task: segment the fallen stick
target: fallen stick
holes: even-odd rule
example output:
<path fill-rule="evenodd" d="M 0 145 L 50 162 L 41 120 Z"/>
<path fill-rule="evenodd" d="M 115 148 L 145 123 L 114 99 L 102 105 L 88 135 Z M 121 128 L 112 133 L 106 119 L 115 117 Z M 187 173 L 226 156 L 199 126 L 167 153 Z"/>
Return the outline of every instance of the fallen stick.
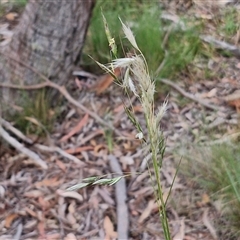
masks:
<path fill-rule="evenodd" d="M 80 166 L 85 166 L 85 163 L 80 160 L 76 157 L 70 154 L 58 147 L 52 146 L 54 147 L 51 147 L 39 144 L 35 144 L 34 146 L 39 150 L 47 152 L 56 152 L 63 156 L 64 157 L 74 162 Z"/>
<path fill-rule="evenodd" d="M 229 51 L 230 52 L 235 56 L 238 58 L 240 58 L 240 48 L 237 47 L 228 43 L 216 39 L 211 36 L 205 35 L 200 35 L 200 39 L 201 39 L 206 42 L 211 44 L 216 48 L 217 48 Z"/>
<path fill-rule="evenodd" d="M 161 83 L 162 82 L 167 85 L 173 88 L 183 95 L 183 96 L 192 100 L 195 102 L 196 102 L 207 108 L 213 110 L 218 111 L 222 110 L 219 107 L 212 104 L 210 104 L 207 102 L 203 100 L 198 98 L 182 89 L 182 88 L 175 83 L 174 83 L 171 81 L 167 79 L 161 79 Z"/>
<path fill-rule="evenodd" d="M 26 64 L 15 59 L 11 57 L 7 56 L 3 53 L 0 54 L 2 54 L 8 58 L 10 58 L 15 61 L 24 66 L 32 71 L 44 80 L 45 82 L 39 84 L 27 86 L 23 85 L 23 86 L 13 84 L 1 83 L 0 82 L 0 87 L 10 88 L 14 89 L 23 90 L 34 90 L 46 87 L 50 87 L 55 89 L 59 91 L 71 104 L 80 109 L 84 112 L 89 114 L 92 117 L 98 122 L 109 129 L 110 129 L 115 132 L 118 136 L 123 137 L 123 134 L 113 126 L 100 118 L 97 114 L 91 111 L 73 98 L 71 96 L 68 92 L 64 86 L 61 86 L 53 82 L 47 78 L 47 77 L 40 73 L 30 66 L 26 65 Z"/>
<path fill-rule="evenodd" d="M 42 167 L 44 169 L 48 169 L 48 167 L 46 163 L 34 152 L 24 147 L 24 145 L 19 142 L 14 138 L 9 135 L 8 132 L 3 129 L 1 125 L 0 126 L 0 136 L 5 140 L 12 146 L 20 152 L 24 153 L 26 155 L 31 159 L 38 165 Z"/>
<path fill-rule="evenodd" d="M 48 152 L 56 152 L 63 156 L 64 157 L 74 162 L 80 166 L 84 166 L 85 164 L 85 163 L 81 161 L 76 157 L 70 154 L 58 147 L 52 146 L 47 146 L 39 144 L 34 144 L 34 148 L 35 146 L 38 150 Z M 13 133 L 20 139 L 21 139 L 25 142 L 31 144 L 33 144 L 33 141 L 27 137 L 20 131 L 13 126 L 7 121 L 3 119 L 0 116 L 0 123 L 2 123 L 2 127 L 3 126 Z M 2 136 L 1 131 L 0 132 L 0 136 Z"/>
<path fill-rule="evenodd" d="M 128 239 L 129 223 L 128 208 L 126 203 L 127 199 L 127 195 L 126 184 L 125 178 L 122 178 L 120 181 L 115 184 L 115 193 L 117 205 L 117 227 L 118 239 Z M 121 176 L 123 175 L 120 164 L 119 163 L 116 157 L 112 155 L 109 155 L 109 160 L 111 171 L 120 175 Z"/>

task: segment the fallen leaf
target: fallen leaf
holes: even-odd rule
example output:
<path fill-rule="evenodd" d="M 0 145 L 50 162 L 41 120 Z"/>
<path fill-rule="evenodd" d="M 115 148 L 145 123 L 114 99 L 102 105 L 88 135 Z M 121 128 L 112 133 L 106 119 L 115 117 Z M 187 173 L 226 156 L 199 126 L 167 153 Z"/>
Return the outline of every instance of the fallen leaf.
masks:
<path fill-rule="evenodd" d="M 40 221 L 37 226 L 38 231 L 40 236 L 38 236 L 42 239 L 46 239 L 45 236 L 45 225 L 43 221 Z"/>
<path fill-rule="evenodd" d="M 94 152 L 97 153 L 102 149 L 106 149 L 107 148 L 106 145 L 103 144 L 99 144 L 94 147 Z"/>
<path fill-rule="evenodd" d="M 56 164 L 62 171 L 66 172 L 66 166 L 62 161 L 58 160 L 56 160 Z"/>
<path fill-rule="evenodd" d="M 208 92 L 200 96 L 203 96 L 201 97 L 211 98 L 215 96 L 216 96 L 217 92 L 217 88 L 214 88 L 212 89 Z"/>
<path fill-rule="evenodd" d="M 12 213 L 10 214 L 6 217 L 4 227 L 9 228 L 10 228 L 10 227 L 12 223 L 19 215 L 15 213 Z"/>
<path fill-rule="evenodd" d="M 5 17 L 6 19 L 10 21 L 14 21 L 17 16 L 18 18 L 18 13 L 14 12 L 12 12 L 8 13 Z"/>
<path fill-rule="evenodd" d="M 86 114 L 85 115 L 75 127 L 67 134 L 60 139 L 60 142 L 63 142 L 67 140 L 75 134 L 79 132 L 82 128 L 88 121 L 89 116 L 90 115 Z"/>
<path fill-rule="evenodd" d="M 208 216 L 209 208 L 205 208 L 204 210 L 202 219 L 203 223 L 207 228 L 211 234 L 214 239 L 218 239 L 217 235 L 216 230 L 210 221 Z"/>
<path fill-rule="evenodd" d="M 150 200 L 148 203 L 147 207 L 144 209 L 141 215 L 138 220 L 138 223 L 142 223 L 145 219 L 149 217 L 153 209 L 156 208 L 157 204 L 156 202 L 155 204 L 155 200 Z"/>
<path fill-rule="evenodd" d="M 76 236 L 72 233 L 71 233 L 67 234 L 67 236 L 63 239 L 66 240 L 77 240 Z"/>
<path fill-rule="evenodd" d="M 185 223 L 184 219 L 185 218 L 181 219 L 179 223 L 180 225 L 179 230 L 175 236 L 174 236 L 173 240 L 181 240 L 185 239 Z"/>
<path fill-rule="evenodd" d="M 35 185 L 37 188 L 45 186 L 43 187 L 50 187 L 59 186 L 62 182 L 62 180 L 60 180 L 58 181 L 56 177 L 55 178 L 45 179 L 39 182 L 36 182 Z"/>
<path fill-rule="evenodd" d="M 113 112 L 116 113 L 120 113 L 118 112 L 124 111 L 125 104 L 124 106 L 124 104 L 120 104 L 118 107 L 114 108 Z"/>
<path fill-rule="evenodd" d="M 50 208 L 50 204 L 49 201 L 45 200 L 41 195 L 38 199 L 38 203 L 39 203 L 43 210 L 49 209 Z"/>
<path fill-rule="evenodd" d="M 25 211 L 31 216 L 37 218 L 37 214 L 31 209 L 27 207 L 26 206 Z"/>
<path fill-rule="evenodd" d="M 80 201 L 81 203 L 83 200 L 82 194 L 81 196 L 79 193 L 71 191 L 65 191 L 58 189 L 56 192 L 59 196 L 72 198 Z"/>
<path fill-rule="evenodd" d="M 46 235 L 46 239 L 49 240 L 57 240 L 61 239 L 61 234 L 59 233 L 50 233 Z M 72 240 L 74 240 L 73 237 Z"/>
<path fill-rule="evenodd" d="M 106 74 L 100 77 L 99 78 L 96 83 L 97 84 L 95 84 L 91 87 L 90 88 L 91 91 L 96 92 L 97 95 L 99 95 L 105 91 L 112 83 L 114 80 L 114 79 L 110 74 Z M 121 73 L 120 68 L 116 68 L 114 71 L 114 73 L 117 77 L 120 76 Z"/>
<path fill-rule="evenodd" d="M 71 154 L 75 154 L 80 153 L 84 151 L 93 150 L 93 147 L 91 146 L 83 146 L 85 147 L 81 147 L 73 148 L 65 150 L 67 153 Z"/>
<path fill-rule="evenodd" d="M 208 194 L 204 193 L 202 196 L 202 202 L 201 200 L 202 204 L 206 204 L 210 203 L 210 198 Z"/>
<path fill-rule="evenodd" d="M 129 156 L 123 156 L 121 157 L 120 157 L 119 161 L 121 162 L 123 166 L 123 167 L 124 172 L 127 168 L 127 166 L 135 164 L 134 163 L 133 157 Z"/>
<path fill-rule="evenodd" d="M 44 195 L 42 191 L 38 190 L 34 190 L 24 193 L 25 198 L 26 197 L 33 198 L 37 198 Z"/>
<path fill-rule="evenodd" d="M 104 227 L 103 225 L 105 232 L 105 238 L 103 239 L 107 240 L 110 240 L 112 238 L 117 238 L 117 232 L 114 231 L 114 227 L 113 224 L 108 216 L 107 215 L 104 219 L 104 224 L 103 222 Z"/>

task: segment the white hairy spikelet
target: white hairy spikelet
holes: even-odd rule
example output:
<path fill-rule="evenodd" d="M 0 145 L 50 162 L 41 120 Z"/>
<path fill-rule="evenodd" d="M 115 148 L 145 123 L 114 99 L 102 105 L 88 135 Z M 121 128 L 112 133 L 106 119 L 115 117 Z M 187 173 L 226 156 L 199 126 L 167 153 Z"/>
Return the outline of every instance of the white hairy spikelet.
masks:
<path fill-rule="evenodd" d="M 167 110 L 167 106 L 168 102 L 169 101 L 165 100 L 162 105 L 163 106 L 159 107 L 158 112 L 156 116 L 156 121 L 157 125 L 159 125 L 162 118 L 165 114 Z"/>
<path fill-rule="evenodd" d="M 135 86 L 130 76 L 129 75 L 128 81 L 128 85 L 129 89 L 133 92 L 135 96 L 139 97 L 139 95 L 137 94 Z"/>
<path fill-rule="evenodd" d="M 120 58 L 113 60 L 114 61 L 110 64 L 112 64 L 114 68 L 118 68 L 119 66 L 120 68 L 129 67 L 132 63 L 133 65 L 134 59 L 135 58 Z"/>
<path fill-rule="evenodd" d="M 140 51 L 140 50 L 137 44 L 134 36 L 130 28 L 125 25 L 120 18 L 119 18 L 121 22 L 124 33 L 126 37 L 132 45 L 133 47 L 139 51 Z"/>

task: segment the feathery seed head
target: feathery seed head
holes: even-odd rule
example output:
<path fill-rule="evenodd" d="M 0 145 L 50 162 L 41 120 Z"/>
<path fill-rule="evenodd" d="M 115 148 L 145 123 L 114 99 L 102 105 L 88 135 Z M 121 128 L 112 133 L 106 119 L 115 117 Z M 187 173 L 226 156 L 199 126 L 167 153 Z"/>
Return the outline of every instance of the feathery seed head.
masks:
<path fill-rule="evenodd" d="M 114 68 L 116 68 L 121 67 L 119 68 L 130 67 L 131 65 L 136 60 L 133 58 L 120 58 L 113 60 L 113 61 L 112 63 Z"/>
<path fill-rule="evenodd" d="M 132 45 L 133 47 L 139 51 L 141 50 L 138 48 L 134 35 L 133 34 L 133 33 L 130 28 L 125 25 L 120 18 L 119 19 L 121 22 L 124 33 L 126 37 Z"/>
<path fill-rule="evenodd" d="M 167 106 L 168 102 L 169 101 L 165 100 L 162 105 L 163 106 L 159 107 L 158 112 L 156 116 L 156 122 L 158 126 L 162 118 L 165 114 L 167 110 Z"/>

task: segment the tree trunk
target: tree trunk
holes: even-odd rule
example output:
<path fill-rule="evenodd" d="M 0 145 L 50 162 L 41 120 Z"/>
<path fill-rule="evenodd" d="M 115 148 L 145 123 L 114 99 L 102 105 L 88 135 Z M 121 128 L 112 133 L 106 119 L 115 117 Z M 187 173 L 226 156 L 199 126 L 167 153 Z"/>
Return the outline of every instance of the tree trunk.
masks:
<path fill-rule="evenodd" d="M 21 65 L 21 61 L 58 84 L 64 84 L 68 80 L 73 67 L 79 61 L 87 30 L 91 14 L 95 0 L 63 0 L 57 1 L 35 0 L 29 0 L 18 26 L 16 28 L 12 40 L 2 51 L 5 55 L 1 55 L 0 70 L 0 82 L 23 85 L 30 85 L 38 83 L 42 80 L 31 70 L 25 66 Z M 3 96 L 5 101 L 10 102 L 13 100 L 13 90 L 8 89 L 4 89 L 2 96 Z"/>

